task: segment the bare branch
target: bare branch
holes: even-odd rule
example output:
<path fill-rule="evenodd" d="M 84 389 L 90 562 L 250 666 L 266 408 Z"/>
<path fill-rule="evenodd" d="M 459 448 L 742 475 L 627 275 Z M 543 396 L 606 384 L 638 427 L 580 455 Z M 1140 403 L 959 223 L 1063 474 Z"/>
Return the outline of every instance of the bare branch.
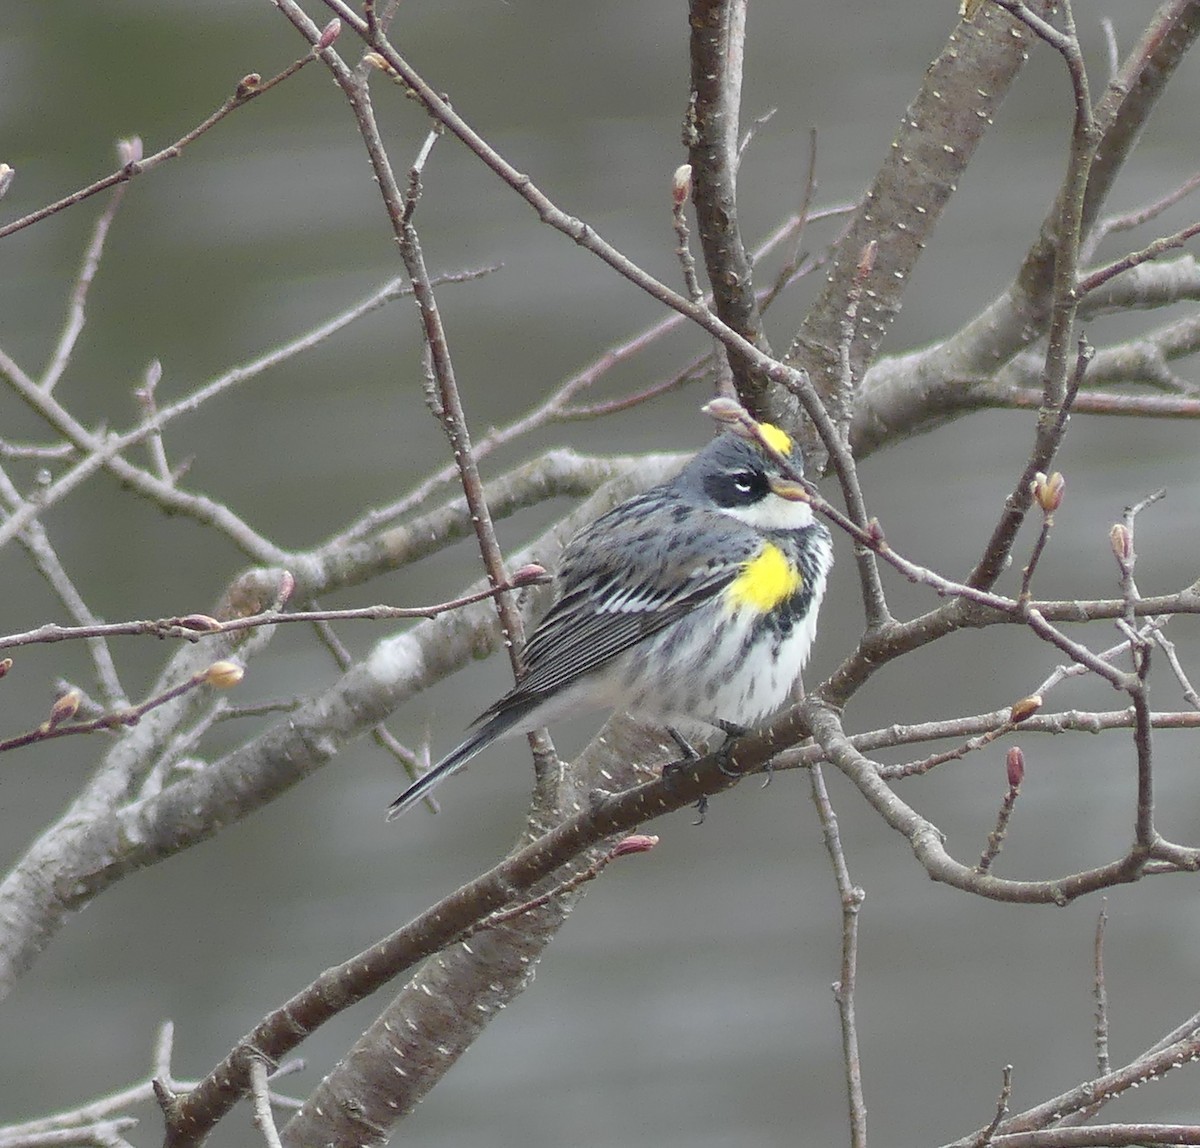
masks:
<path fill-rule="evenodd" d="M 144 159 L 136 158 L 131 159 L 109 175 L 59 200 L 8 224 L 0 227 L 0 239 L 68 208 L 100 192 L 124 183 L 168 160 L 178 157 L 185 148 L 231 113 L 289 78 L 318 55 L 314 50 L 264 82 L 255 72 L 243 77 L 232 95 L 213 113 L 193 129 L 163 149 Z"/>
<path fill-rule="evenodd" d="M 840 977 L 833 987 L 841 1025 L 843 1061 L 845 1073 L 852 1148 L 866 1148 L 866 1117 L 854 1000 L 857 979 L 858 921 L 865 894 L 851 879 L 840 837 L 837 817 L 829 798 L 820 766 L 815 764 L 810 771 L 811 794 L 816 806 L 842 906 L 842 944 Z"/>
<path fill-rule="evenodd" d="M 75 627 L 64 627 L 48 624 L 26 633 L 0 637 L 0 650 L 33 644 L 123 635 L 146 635 L 161 638 L 176 638 L 197 642 L 210 636 L 287 623 L 310 623 L 355 620 L 377 621 L 435 617 L 519 588 L 547 583 L 549 577 L 543 568 L 535 564 L 530 564 L 516 571 L 513 577 L 500 584 L 430 606 L 400 607 L 381 605 L 333 610 L 311 610 L 286 612 L 276 609 L 266 610 L 244 617 L 221 620 L 205 614 L 191 614 L 153 620 L 95 624 Z"/>
<path fill-rule="evenodd" d="M 1050 292 L 1063 211 L 1060 197 L 1012 285 L 960 331 L 935 347 L 906 358 L 902 370 L 899 363 L 883 364 L 864 379 L 863 400 L 856 409 L 851 441 L 859 458 L 881 446 L 880 431 L 886 426 L 888 442 L 894 442 L 897 431 L 912 434 L 962 413 L 956 404 L 963 380 L 982 381 L 1040 337 L 1048 329 Z M 1101 135 L 1089 171 L 1082 211 L 1080 237 L 1086 241 L 1119 172 L 1130 155 L 1151 112 L 1200 33 L 1200 4 L 1195 0 L 1165 0 L 1098 103 L 1094 118 Z"/>
<path fill-rule="evenodd" d="M 740 104 L 745 45 L 746 0 L 692 0 L 690 7 L 691 92 L 684 132 L 692 174 L 693 198 L 709 284 L 713 285 L 715 313 L 732 329 L 763 352 L 770 352 L 752 282 L 752 265 L 741 236 L 736 190 Z M 769 386 L 748 359 L 730 347 L 728 358 L 739 398 L 756 417 L 780 422 L 777 398 L 769 395 Z"/>
<path fill-rule="evenodd" d="M 48 392 L 53 390 L 67 365 L 86 320 L 85 306 L 89 290 L 99 265 L 107 235 L 127 188 L 122 184 L 116 186 L 107 206 L 97 219 L 78 276 L 70 294 L 67 320 L 49 364 L 41 379 L 41 387 Z M 118 143 L 118 151 L 123 167 L 141 160 L 141 140 L 134 139 Z"/>
<path fill-rule="evenodd" d="M 1077 289 L 1080 295 L 1085 295 L 1100 287 L 1129 270 L 1142 264 L 1155 260 L 1168 251 L 1182 247 L 1186 242 L 1200 233 L 1200 223 L 1196 223 L 1154 241 L 1138 251 L 1134 251 L 1111 263 L 1088 273 L 1080 281 Z"/>
<path fill-rule="evenodd" d="M 1009 1064 L 1004 1066 L 1002 1087 L 997 1102 L 996 1113 L 991 1123 L 973 1142 L 972 1148 L 985 1148 L 993 1143 L 994 1135 L 1002 1120 L 1008 1114 L 1012 1090 L 1012 1080 L 1013 1066 Z"/>
<path fill-rule="evenodd" d="M 866 303 L 850 357 L 853 377 L 860 380 L 898 309 L 921 251 L 925 247 L 978 144 L 990 128 L 995 112 L 1024 64 L 1030 36 L 1007 15 L 986 4 L 956 28 L 924 76 L 920 89 L 903 115 L 894 142 L 850 226 L 835 248 L 832 274 L 819 300 L 809 311 L 785 359 L 807 369 L 822 396 L 834 393 L 843 372 L 837 353 L 845 304 L 860 254 L 871 240 L 887 238 L 863 291 Z"/>
<path fill-rule="evenodd" d="M 268 1081 L 269 1067 L 263 1059 L 255 1059 L 250 1062 L 249 1070 L 250 1088 L 253 1106 L 253 1121 L 263 1138 L 268 1148 L 282 1148 L 271 1109 Z"/>
<path fill-rule="evenodd" d="M 1106 1075 L 1110 1070 L 1109 1039 L 1108 997 L 1103 958 L 1105 930 L 1108 919 L 1106 899 L 1103 899 L 1097 919 L 1093 951 L 1093 993 L 1096 1004 L 1095 1019 L 1095 1041 L 1097 1068 L 1098 1075 Z"/>

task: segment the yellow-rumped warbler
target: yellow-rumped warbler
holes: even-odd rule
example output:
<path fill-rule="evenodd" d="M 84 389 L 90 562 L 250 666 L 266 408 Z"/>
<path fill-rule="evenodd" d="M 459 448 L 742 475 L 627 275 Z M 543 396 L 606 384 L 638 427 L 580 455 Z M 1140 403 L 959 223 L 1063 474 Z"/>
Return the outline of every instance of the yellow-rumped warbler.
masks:
<path fill-rule="evenodd" d="M 816 520 L 802 490 L 756 442 L 727 431 L 698 453 L 674 478 L 625 501 L 584 528 L 564 547 L 557 574 L 554 601 L 524 648 L 525 673 L 517 685 L 477 718 L 468 737 L 407 789 L 390 806 L 389 819 L 398 816 L 495 739 L 508 734 L 528 732 L 566 716 L 599 709 L 624 709 L 663 723 L 697 720 L 728 732 L 753 725 L 786 704 L 809 654 L 833 555 L 829 530 Z M 761 434 L 780 454 L 791 455 L 792 440 L 776 427 L 760 423 Z"/>

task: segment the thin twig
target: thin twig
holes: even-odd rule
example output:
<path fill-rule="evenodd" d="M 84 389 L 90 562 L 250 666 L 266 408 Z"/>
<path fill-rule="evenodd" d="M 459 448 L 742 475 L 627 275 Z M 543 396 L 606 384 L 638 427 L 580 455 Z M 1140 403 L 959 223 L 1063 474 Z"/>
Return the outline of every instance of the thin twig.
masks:
<path fill-rule="evenodd" d="M 118 1116 L 119 1113 L 152 1100 L 154 1092 L 149 1078 L 139 1083 L 92 1100 L 74 1109 L 18 1124 L 0 1125 L 0 1148 L 27 1148 L 32 1145 L 54 1143 L 48 1140 L 36 1138 L 58 1133 L 71 1132 L 77 1139 L 69 1140 L 64 1136 L 60 1143 L 81 1143 L 81 1131 L 107 1127 L 118 1132 L 139 1123 L 135 1118 Z M 168 1021 L 162 1025 L 156 1037 L 152 1063 L 152 1078 L 159 1078 L 182 1090 L 195 1087 L 195 1081 L 180 1082 L 173 1079 L 171 1071 L 171 1043 L 174 1026 Z"/>
<path fill-rule="evenodd" d="M 269 1068 L 265 1060 L 258 1058 L 250 1060 L 249 1075 L 250 1090 L 253 1108 L 253 1121 L 263 1138 L 268 1148 L 283 1148 L 271 1109 L 268 1080 Z"/>
<path fill-rule="evenodd" d="M 510 423 L 492 429 L 473 442 L 476 459 L 481 461 L 498 448 L 545 424 L 607 412 L 604 404 L 578 407 L 572 405 L 572 400 L 618 366 L 634 358 L 656 342 L 689 321 L 687 316 L 674 311 L 618 346 L 608 349 L 580 371 L 566 380 L 542 402 Z M 457 468 L 451 463 L 431 475 L 396 503 L 373 510 L 330 541 L 330 545 L 352 542 L 421 505 L 437 489 L 457 478 Z M 631 397 L 629 405 L 667 390 L 699 372 L 708 356 L 700 356 L 657 389 L 653 386 Z M 752 254 L 756 263 L 791 235 L 802 221 L 794 215 L 777 228 Z M 813 220 L 842 216 L 853 210 L 853 205 L 841 204 L 811 212 L 809 218 Z M 626 399 L 612 400 L 612 409 L 625 409 Z M 705 303 L 711 302 L 711 295 L 706 295 Z"/>
<path fill-rule="evenodd" d="M 119 480 L 172 511 L 187 514 L 224 532 L 241 551 L 263 566 L 284 564 L 287 553 L 253 530 L 223 505 L 185 492 L 119 457 L 123 451 L 159 431 L 168 421 L 195 410 L 221 392 L 250 379 L 316 345 L 350 323 L 400 296 L 411 293 L 404 281 L 395 280 L 336 317 L 258 359 L 228 371 L 177 402 L 160 410 L 153 419 L 143 419 L 136 428 L 119 435 L 92 434 L 42 391 L 11 357 L 0 349 L 0 369 L 21 397 L 86 456 L 40 493 L 38 504 L 24 506 L 0 524 L 0 547 L 7 543 L 37 514 L 62 500 L 101 467 L 109 468 Z M 495 267 L 439 277 L 438 282 L 466 282 L 491 272 Z"/>
<path fill-rule="evenodd" d="M 1108 919 L 1107 908 L 1107 898 L 1103 898 L 1095 929 L 1093 967 L 1093 991 L 1096 1004 L 1095 1021 L 1095 1044 L 1098 1075 L 1105 1075 L 1110 1071 L 1109 1042 L 1108 998 L 1103 957 L 1105 931 Z"/>
<path fill-rule="evenodd" d="M 144 159 L 131 160 L 107 176 L 61 199 L 6 225 L 0 227 L 0 239 L 68 208 L 104 190 L 126 182 L 168 160 L 178 157 L 186 147 L 231 113 L 286 80 L 318 56 L 316 48 L 265 82 L 255 72 L 245 76 L 238 84 L 234 93 L 213 113 L 194 128 L 163 149 Z"/>
<path fill-rule="evenodd" d="M 431 763 L 427 739 L 421 754 L 414 752 L 397 739 L 382 722 L 371 729 L 372 740 L 388 755 L 395 759 L 405 771 L 410 779 L 414 779 L 431 767 Z M 341 641 L 328 619 L 314 620 L 314 630 L 322 643 L 329 650 L 340 669 L 344 672 L 350 669 L 354 662 L 354 657 Z M 425 800 L 426 807 L 436 813 L 439 808 L 434 795 L 428 794 Z"/>
<path fill-rule="evenodd" d="M 85 324 L 87 295 L 99 265 L 107 235 L 126 190 L 125 184 L 115 187 L 108 204 L 97 219 L 79 272 L 69 297 L 67 320 L 41 381 L 42 388 L 47 392 L 51 392 L 69 363 L 73 350 Z M 118 143 L 118 151 L 123 166 L 141 159 L 141 140 L 135 139 Z"/>
<path fill-rule="evenodd" d="M 368 41 L 375 51 L 370 57 L 417 99 L 437 122 L 441 124 L 530 205 L 542 221 L 573 240 L 651 296 L 719 338 L 727 349 L 740 355 L 767 380 L 786 388 L 801 387 L 807 383 L 804 373 L 772 357 L 720 320 L 712 311 L 671 290 L 601 238 L 594 229 L 559 209 L 533 182 L 528 175 L 516 169 L 469 126 L 432 87 L 406 61 L 387 40 L 376 34 Z M 277 0 L 281 11 L 311 43 L 319 33 L 317 27 L 293 0 Z M 325 0 L 327 6 L 365 38 L 368 34 L 367 22 L 345 0 Z M 335 53 L 326 53 L 325 60 L 336 72 Z"/>
<path fill-rule="evenodd" d="M 1067 174 L 1059 197 L 1045 365 L 1043 375 L 1043 396 L 1031 454 L 981 555 L 967 581 L 972 587 L 991 588 L 1002 572 L 1031 501 L 1029 486 L 1037 472 L 1048 473 L 1063 438 L 1072 395 L 1068 373 L 1068 350 L 1078 305 L 1077 272 L 1089 173 L 1101 135 L 1091 107 L 1087 76 L 1068 0 L 1059 5 L 1066 31 L 1060 32 L 1018 0 L 992 0 L 1029 27 L 1063 56 L 1071 78 L 1074 97 L 1074 114 Z M 1081 341 L 1074 378 L 1074 391 L 1078 390 L 1084 352 Z"/>
<path fill-rule="evenodd" d="M 1006 762 L 1008 786 L 994 826 L 988 837 L 986 846 L 975 869 L 980 873 L 987 873 L 1002 849 L 1008 826 L 1019 795 L 1024 773 L 1024 754 L 1020 748 L 1014 746 L 1008 752 Z"/>
<path fill-rule="evenodd" d="M 36 518 L 32 518 L 18 536 L 19 542 L 69 613 L 83 627 L 96 627 L 99 623 L 63 565 L 44 528 Z M 109 707 L 121 707 L 129 703 L 110 650 L 102 635 L 93 632 L 87 636 L 89 650 L 97 680 Z M 21 496 L 5 471 L 0 467 L 0 496 L 9 514 L 15 513 L 28 504 Z"/>
<path fill-rule="evenodd" d="M 1122 595 L 1126 607 L 1121 624 L 1128 637 L 1135 675 L 1128 688 L 1135 715 L 1133 738 L 1137 761 L 1137 800 L 1135 825 L 1137 844 L 1149 853 L 1157 839 L 1153 816 L 1152 725 L 1150 721 L 1149 680 L 1151 646 L 1135 629 L 1134 622 L 1140 597 L 1134 577 L 1137 556 L 1134 544 L 1135 520 L 1140 511 L 1165 496 L 1165 491 L 1160 491 L 1125 509 L 1122 523 L 1114 527 L 1110 535 L 1113 552 L 1119 566 Z"/>
<path fill-rule="evenodd" d="M 842 1036 L 842 1048 L 852 1148 L 865 1148 L 867 1143 L 866 1112 L 856 1023 L 855 992 L 857 977 L 858 921 L 865 894 L 851 879 L 840 837 L 837 817 L 831 803 L 820 766 L 815 764 L 810 771 L 811 796 L 817 809 L 842 908 L 842 939 L 840 976 L 833 988 L 838 1009 Z"/>
<path fill-rule="evenodd" d="M 818 134 L 815 127 L 809 130 L 809 144 L 804 184 L 788 255 L 778 272 L 769 290 L 760 301 L 760 310 L 765 312 L 795 275 L 800 264 L 804 236 L 816 187 L 816 171 Z"/>
<path fill-rule="evenodd" d="M 705 297 L 697 276 L 695 259 L 690 250 L 690 232 L 687 221 L 686 207 L 691 194 L 692 182 L 690 165 L 684 164 L 676 170 L 672 183 L 672 223 L 676 238 L 675 255 L 679 261 L 688 297 L 699 304 Z"/>
<path fill-rule="evenodd" d="M 1055 512 L 1061 505 L 1064 495 L 1065 481 L 1059 471 L 1049 476 L 1039 473 L 1035 477 L 1030 489 L 1034 498 L 1042 510 L 1043 516 L 1041 528 L 1029 561 L 1023 572 L 1019 596 L 1019 600 L 1027 600 L 1030 596 L 1030 588 L 1033 576 L 1047 544 L 1053 525 Z"/>
<path fill-rule="evenodd" d="M 523 620 L 508 590 L 504 558 L 495 533 L 472 445 L 447 339 L 418 236 L 412 219 L 420 194 L 420 180 L 424 162 L 441 131 L 434 131 L 428 134 L 426 144 L 412 168 L 398 237 L 400 250 L 418 305 L 426 344 L 438 391 L 441 411 L 440 419 L 454 456 L 489 583 L 496 589 L 495 602 L 505 645 L 515 675 L 519 677 L 522 669 L 521 652 L 524 642 Z M 372 117 L 364 124 L 363 115 L 371 110 L 365 102 L 358 107 L 360 130 L 378 134 Z M 371 149 L 373 163 L 378 165 L 383 148 Z M 392 191 L 381 175 L 381 185 L 386 195 Z"/>
<path fill-rule="evenodd" d="M 1131 230 L 1153 220 L 1200 187 L 1200 172 L 1196 172 L 1167 194 L 1138 208 L 1122 214 L 1108 217 L 1098 222 L 1084 250 L 1085 257 L 1089 258 L 1098 243 L 1110 234 Z"/>
<path fill-rule="evenodd" d="M 104 623 L 72 627 L 48 624 L 20 634 L 0 636 L 0 649 L 63 641 L 117 636 L 146 635 L 161 638 L 177 638 L 195 642 L 214 635 L 287 623 L 314 623 L 353 620 L 377 621 L 435 617 L 503 593 L 548 581 L 549 577 L 541 567 L 529 565 L 498 585 L 430 606 L 404 607 L 381 605 L 333 610 L 284 611 L 273 609 L 242 617 L 219 620 L 207 614 L 192 614 L 151 620 Z"/>
<path fill-rule="evenodd" d="M 624 838 L 608 851 L 602 854 L 583 869 L 567 878 L 542 894 L 491 914 L 467 932 L 460 941 L 484 929 L 490 929 L 509 922 L 575 890 L 599 876 L 612 862 L 622 856 L 650 851 L 658 845 L 660 838 L 655 835 L 638 834 Z"/>
<path fill-rule="evenodd" d="M 175 479 L 167 460 L 161 424 L 158 420 L 156 390 L 162 376 L 162 367 L 160 361 L 155 359 L 147 366 L 141 387 L 135 390 L 134 397 L 143 410 L 145 418 L 151 423 L 153 429 L 148 436 L 147 446 L 151 461 L 160 479 L 171 484 Z"/>
<path fill-rule="evenodd" d="M 1200 398 L 1156 395 L 1126 395 L 1095 391 L 1081 392 L 1076 398 L 1073 409 L 1076 413 L 1093 415 L 1177 420 L 1182 419 L 1200 419 Z M 1041 401 L 1041 392 L 1032 388 L 1014 387 L 987 395 L 985 391 L 979 392 L 984 405 L 997 408 L 1023 410 L 1039 409 Z"/>
<path fill-rule="evenodd" d="M 1125 271 L 1155 259 L 1168 251 L 1182 247 L 1190 239 L 1200 234 L 1200 221 L 1169 235 L 1156 240 L 1141 249 L 1127 254 L 1121 258 L 1088 273 L 1079 281 L 1078 292 L 1080 298 L 1102 286 Z"/>
<path fill-rule="evenodd" d="M 973 1144 L 973 1148 L 985 1148 L 992 1143 L 996 1132 L 1004 1118 L 1008 1113 L 1012 1090 L 1012 1083 L 1013 1065 L 1007 1063 L 1002 1070 L 1002 1087 L 997 1100 L 995 1115 L 987 1128 L 983 1130 Z"/>
<path fill-rule="evenodd" d="M 69 694 L 59 698 L 51 709 L 49 716 L 37 726 L 20 735 L 0 740 L 0 753 L 32 744 L 61 737 L 113 730 L 137 724 L 146 713 L 202 685 L 209 684 L 225 689 L 240 680 L 242 670 L 232 662 L 218 661 L 174 686 L 135 705 L 107 713 L 93 719 L 77 722 L 70 721 L 78 707 L 79 699 Z"/>
<path fill-rule="evenodd" d="M 1200 709 L 1200 694 L 1192 684 L 1180 661 L 1174 644 L 1162 632 L 1161 625 L 1167 619 L 1155 619 L 1156 624 L 1148 628 L 1150 637 L 1163 652 L 1182 690 L 1184 699 L 1196 709 Z"/>

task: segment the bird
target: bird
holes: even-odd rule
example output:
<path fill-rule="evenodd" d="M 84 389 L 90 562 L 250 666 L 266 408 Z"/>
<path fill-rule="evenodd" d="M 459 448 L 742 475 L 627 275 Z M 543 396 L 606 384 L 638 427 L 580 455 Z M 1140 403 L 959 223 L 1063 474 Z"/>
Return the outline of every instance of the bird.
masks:
<path fill-rule="evenodd" d="M 803 486 L 786 473 L 775 453 L 787 460 L 787 470 L 799 475 L 801 463 L 791 436 L 771 423 L 757 423 L 757 436 L 726 430 L 698 452 L 674 477 L 626 500 L 581 529 L 563 549 L 555 578 L 553 601 L 523 648 L 524 672 L 515 686 L 473 721 L 465 738 L 389 805 L 389 821 L 410 808 L 497 738 L 533 730 L 588 711 L 622 709 L 665 725 L 680 744 L 679 723 L 716 727 L 729 735 L 744 732 L 781 709 L 790 698 L 810 653 L 833 556 L 831 532 L 815 516 Z"/>

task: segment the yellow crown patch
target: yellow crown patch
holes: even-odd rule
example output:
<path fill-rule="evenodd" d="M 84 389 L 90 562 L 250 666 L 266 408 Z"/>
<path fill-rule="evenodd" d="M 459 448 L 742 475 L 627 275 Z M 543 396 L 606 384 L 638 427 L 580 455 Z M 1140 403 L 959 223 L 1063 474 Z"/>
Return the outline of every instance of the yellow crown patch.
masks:
<path fill-rule="evenodd" d="M 793 442 L 789 435 L 775 425 L 763 422 L 758 424 L 759 431 L 763 439 L 772 449 L 785 456 L 790 455 L 793 447 Z"/>

